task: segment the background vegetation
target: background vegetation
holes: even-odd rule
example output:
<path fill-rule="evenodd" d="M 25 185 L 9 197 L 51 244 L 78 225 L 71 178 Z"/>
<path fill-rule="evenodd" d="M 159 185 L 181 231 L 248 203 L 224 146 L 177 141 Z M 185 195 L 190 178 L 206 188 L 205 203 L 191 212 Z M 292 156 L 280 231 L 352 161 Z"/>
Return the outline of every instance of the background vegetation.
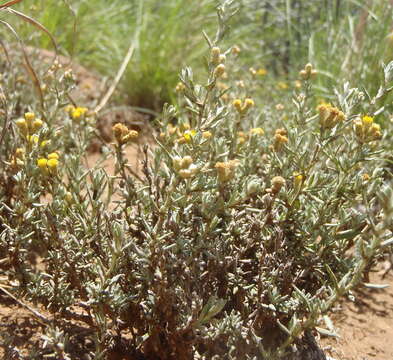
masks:
<path fill-rule="evenodd" d="M 52 41 L 33 21 L 0 7 L 4 36 L 1 61 L 0 206 L 0 268 L 4 279 L 0 291 L 29 309 L 42 326 L 42 333 L 32 348 L 19 349 L 14 336 L 2 331 L 0 343 L 7 356 L 19 359 L 70 358 L 106 359 L 119 354 L 150 360 L 227 359 L 259 360 L 304 358 L 305 351 L 321 354 L 313 341 L 314 329 L 331 336 L 329 314 L 336 301 L 368 281 L 368 275 L 375 263 L 392 249 L 391 131 L 393 75 L 391 2 L 356 1 L 204 1 L 197 3 L 190 1 L 74 1 L 19 1 L 14 7 L 42 22 L 57 39 L 61 53 L 112 79 L 131 43 L 136 49 L 118 90 L 127 94 L 127 105 L 156 111 L 151 133 L 145 138 L 122 118 L 113 127 L 106 143 L 99 125 L 106 119 L 94 111 L 95 101 L 75 104 L 69 94 L 76 84 L 72 71 L 56 62 L 44 66 L 32 51 L 28 57 L 17 56 L 14 34 L 33 47 L 52 49 Z M 87 165 L 92 142 L 99 142 L 100 160 L 92 168 Z M 131 166 L 126 155 L 127 146 L 137 149 L 141 167 Z M 25 302 L 46 310 L 46 316 L 31 310 Z M 115 164 L 112 173 L 101 165 L 105 160 Z"/>
<path fill-rule="evenodd" d="M 131 105 L 160 109 L 163 103 L 171 98 L 172 91 L 177 83 L 179 70 L 186 65 L 191 65 L 197 73 L 205 66 L 201 56 L 207 45 L 201 35 L 202 28 L 208 33 L 215 27 L 215 0 L 206 0 L 196 3 L 191 0 L 172 0 L 168 1 L 146 0 L 142 1 L 126 0 L 117 0 L 109 2 L 104 0 L 74 1 L 39 0 L 32 4 L 28 1 L 22 2 L 17 7 L 41 22 L 55 35 L 62 53 L 73 56 L 76 61 L 107 76 L 113 76 L 125 55 L 130 42 L 136 42 L 136 51 L 122 84 Z M 328 95 L 329 89 L 352 79 L 360 80 L 360 85 L 375 90 L 383 76 L 379 64 L 392 60 L 393 43 L 390 1 L 379 2 L 366 0 L 348 1 L 254 0 L 238 0 L 238 14 L 231 21 L 231 32 L 228 44 L 236 44 L 242 48 L 241 60 L 245 71 L 250 67 L 267 69 L 267 75 L 263 83 L 282 81 L 292 87 L 298 71 L 309 60 L 320 70 L 318 85 L 321 94 Z M 31 32 L 31 27 L 18 25 L 18 29 L 29 44 L 34 44 L 38 47 L 51 48 L 51 43 L 45 35 Z"/>

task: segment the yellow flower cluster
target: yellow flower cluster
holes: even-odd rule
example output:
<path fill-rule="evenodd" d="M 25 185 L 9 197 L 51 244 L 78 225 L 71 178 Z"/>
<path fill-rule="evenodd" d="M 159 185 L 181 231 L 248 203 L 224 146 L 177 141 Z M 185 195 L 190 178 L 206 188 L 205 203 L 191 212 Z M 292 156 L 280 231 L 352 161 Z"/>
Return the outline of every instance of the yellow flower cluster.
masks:
<path fill-rule="evenodd" d="M 186 179 L 191 178 L 198 172 L 198 168 L 194 163 L 193 165 L 193 160 L 191 156 L 186 156 L 182 158 L 177 156 L 172 159 L 174 169 L 182 179 Z"/>
<path fill-rule="evenodd" d="M 241 145 L 245 143 L 248 139 L 249 135 L 242 131 L 240 131 L 237 133 L 238 137 L 238 143 Z"/>
<path fill-rule="evenodd" d="M 232 47 L 232 52 L 235 56 L 236 55 L 240 54 L 241 50 L 239 46 L 235 45 Z"/>
<path fill-rule="evenodd" d="M 290 87 L 289 86 L 286 82 L 281 81 L 277 83 L 277 89 L 280 90 L 286 90 Z"/>
<path fill-rule="evenodd" d="M 250 135 L 255 135 L 260 136 L 264 135 L 264 130 L 261 128 L 252 128 L 250 131 Z"/>
<path fill-rule="evenodd" d="M 53 175 L 57 173 L 57 171 L 59 163 L 59 156 L 57 152 L 53 152 L 48 155 L 47 158 L 39 158 L 37 161 L 37 165 L 43 174 L 49 174 Z"/>
<path fill-rule="evenodd" d="M 183 82 L 178 82 L 175 88 L 175 90 L 177 93 L 181 93 L 184 92 L 185 88 L 186 88 Z"/>
<path fill-rule="evenodd" d="M 375 123 L 373 117 L 367 116 L 367 115 L 362 118 L 357 118 L 354 122 L 354 127 L 355 133 L 357 138 L 360 143 L 364 143 L 381 139 L 382 135 L 380 125 Z"/>
<path fill-rule="evenodd" d="M 317 108 L 317 110 L 319 114 L 319 121 L 322 128 L 323 129 L 330 129 L 337 125 L 339 123 L 343 122 L 346 118 L 343 112 L 338 109 L 330 104 L 326 103 L 321 103 Z"/>
<path fill-rule="evenodd" d="M 248 69 L 250 70 L 248 71 L 252 74 L 250 75 L 256 76 L 260 76 L 262 77 L 267 75 L 267 70 L 264 68 L 260 68 L 256 69 L 252 67 Z"/>
<path fill-rule="evenodd" d="M 286 181 L 285 180 L 283 177 L 279 176 L 276 176 L 271 179 L 271 192 L 275 194 L 279 192 L 283 186 L 285 186 Z"/>
<path fill-rule="evenodd" d="M 236 99 L 233 101 L 233 105 L 239 114 L 243 115 L 247 113 L 251 107 L 255 106 L 255 105 L 254 101 L 250 98 L 246 98 L 243 103 L 241 99 Z"/>
<path fill-rule="evenodd" d="M 195 129 L 191 129 L 190 125 L 187 123 L 182 123 L 177 126 L 173 126 L 172 124 L 168 124 L 165 132 L 160 132 L 160 140 L 169 140 L 172 142 L 176 142 L 179 144 L 188 144 L 192 143 L 193 139 L 197 134 L 197 132 Z M 205 139 L 209 139 L 214 135 L 209 131 L 203 131 L 201 136 Z"/>
<path fill-rule="evenodd" d="M 287 132 L 285 129 L 281 128 L 279 130 L 278 128 L 275 132 L 273 143 L 273 147 L 274 151 L 278 152 L 282 150 L 283 146 L 287 143 L 288 143 Z"/>
<path fill-rule="evenodd" d="M 315 77 L 318 73 L 317 70 L 313 69 L 313 65 L 309 63 L 307 64 L 306 64 L 304 69 L 299 72 L 299 76 L 300 76 L 302 80 L 308 80 Z"/>
<path fill-rule="evenodd" d="M 304 179 L 304 176 L 301 174 L 297 172 L 295 172 L 293 173 L 294 181 L 294 186 L 295 188 L 299 188 L 302 184 Z"/>
<path fill-rule="evenodd" d="M 223 77 L 226 69 L 224 64 L 226 60 L 226 56 L 223 54 L 221 54 L 221 52 L 220 48 L 215 46 L 216 47 L 212 47 L 210 55 L 210 62 L 214 65 L 216 66 L 213 72 L 214 77 L 217 78 Z"/>
<path fill-rule="evenodd" d="M 43 126 L 43 121 L 39 119 L 36 119 L 36 118 L 35 114 L 31 112 L 28 112 L 24 114 L 24 118 L 17 119 L 15 123 L 18 128 L 20 132 L 26 139 L 30 144 L 38 143 L 39 138 L 38 137 L 35 133 Z"/>
<path fill-rule="evenodd" d="M 251 136 L 263 136 L 265 133 L 263 129 L 259 127 L 257 128 L 253 128 L 249 130 L 249 133 L 244 133 L 246 132 L 242 131 L 237 132 L 237 136 L 238 136 L 237 140 L 239 145 L 243 145 L 250 137 Z"/>
<path fill-rule="evenodd" d="M 196 130 L 186 130 L 178 139 L 177 141 L 179 144 L 190 143 L 192 142 L 192 138 L 197 134 Z"/>
<path fill-rule="evenodd" d="M 119 145 L 121 145 L 125 144 L 129 142 L 132 142 L 137 140 L 139 136 L 139 134 L 137 131 L 128 129 L 129 128 L 125 125 L 120 123 L 116 123 L 112 128 L 113 134 L 115 138 Z"/>
<path fill-rule="evenodd" d="M 75 121 L 79 121 L 84 119 L 86 117 L 88 110 L 86 107 L 76 107 L 72 105 L 68 105 L 65 109 L 68 113 L 71 119 Z"/>
<path fill-rule="evenodd" d="M 224 183 L 230 180 L 234 177 L 235 172 L 235 168 L 239 165 L 239 160 L 230 160 L 226 162 L 218 162 L 214 165 L 217 171 L 219 181 Z"/>

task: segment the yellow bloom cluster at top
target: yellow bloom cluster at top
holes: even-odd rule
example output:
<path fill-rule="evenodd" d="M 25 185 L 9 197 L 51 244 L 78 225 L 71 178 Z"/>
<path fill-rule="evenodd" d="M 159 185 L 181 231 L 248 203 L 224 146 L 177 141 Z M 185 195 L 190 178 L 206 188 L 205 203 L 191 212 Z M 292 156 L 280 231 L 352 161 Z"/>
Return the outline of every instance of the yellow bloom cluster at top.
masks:
<path fill-rule="evenodd" d="M 288 141 L 287 132 L 285 128 L 275 129 L 275 134 L 273 139 L 273 143 L 272 147 L 274 151 L 278 152 L 282 150 L 285 144 L 289 142 Z"/>
<path fill-rule="evenodd" d="M 250 108 L 251 108 L 256 105 L 255 104 L 254 101 L 250 98 L 246 98 L 243 103 L 241 99 L 236 99 L 233 101 L 233 105 L 239 114 L 244 115 L 248 112 Z"/>
<path fill-rule="evenodd" d="M 67 105 L 69 106 L 66 106 L 65 110 L 69 115 L 72 120 L 77 121 L 83 120 L 86 117 L 88 110 L 86 107 L 76 107 L 72 105 Z"/>
<path fill-rule="evenodd" d="M 250 75 L 257 76 L 262 76 L 260 77 L 266 76 L 268 72 L 267 71 L 265 68 L 260 68 L 256 69 L 252 67 L 248 69 L 250 70 L 248 71 L 252 74 Z"/>
<path fill-rule="evenodd" d="M 315 77 L 318 73 L 317 70 L 314 69 L 312 64 L 310 63 L 309 63 L 305 65 L 304 69 L 299 72 L 299 76 L 300 76 L 302 80 L 308 80 Z"/>
<path fill-rule="evenodd" d="M 238 165 L 239 164 L 239 160 L 235 159 L 237 160 L 231 160 L 224 162 L 218 162 L 214 165 L 217 171 L 218 179 L 221 183 L 227 182 L 233 178 L 235 173 L 235 169 Z"/>
<path fill-rule="evenodd" d="M 193 177 L 199 170 L 197 166 L 193 163 L 193 160 L 191 156 L 186 156 L 182 158 L 177 156 L 172 159 L 174 169 L 182 179 L 188 179 Z"/>
<path fill-rule="evenodd" d="M 357 139 L 360 143 L 364 143 L 381 139 L 382 135 L 380 125 L 375 123 L 373 117 L 366 115 L 361 118 L 357 118 L 354 122 L 354 128 Z"/>
<path fill-rule="evenodd" d="M 328 103 L 321 103 L 317 108 L 317 110 L 319 114 L 319 121 L 322 128 L 323 129 L 330 129 L 337 125 L 339 123 L 340 123 L 344 122 L 346 118 L 343 112 L 338 109 L 330 104 Z"/>
<path fill-rule="evenodd" d="M 119 145 L 121 145 L 126 144 L 126 143 L 135 141 L 138 139 L 139 135 L 138 131 L 127 129 L 129 128 L 125 125 L 120 123 L 116 123 L 112 128 L 113 134 L 115 138 Z"/>
<path fill-rule="evenodd" d="M 213 73 L 214 78 L 216 78 L 225 77 L 226 73 L 226 68 L 224 64 L 225 64 L 226 58 L 225 54 L 222 54 L 220 48 L 216 46 L 215 46 L 211 48 L 210 57 L 210 63 L 215 66 Z"/>
<path fill-rule="evenodd" d="M 166 128 L 166 131 L 160 132 L 160 139 L 164 141 L 168 141 L 172 143 L 185 144 L 189 144 L 193 142 L 193 138 L 198 134 L 197 130 L 191 128 L 190 123 L 184 122 L 176 126 L 169 123 Z M 213 134 L 209 131 L 202 131 L 201 133 L 203 139 L 208 140 L 212 138 Z"/>
<path fill-rule="evenodd" d="M 43 125 L 43 121 L 39 119 L 36 118 L 35 114 L 31 112 L 28 112 L 24 114 L 24 118 L 17 119 L 15 123 L 19 130 L 22 136 L 26 139 L 29 144 L 33 144 L 38 143 L 39 138 L 36 134 Z"/>
<path fill-rule="evenodd" d="M 37 165 L 41 172 L 46 175 L 48 174 L 53 175 L 57 173 L 57 171 L 59 163 L 59 156 L 58 152 L 53 152 L 48 155 L 47 158 L 39 158 L 37 161 Z"/>

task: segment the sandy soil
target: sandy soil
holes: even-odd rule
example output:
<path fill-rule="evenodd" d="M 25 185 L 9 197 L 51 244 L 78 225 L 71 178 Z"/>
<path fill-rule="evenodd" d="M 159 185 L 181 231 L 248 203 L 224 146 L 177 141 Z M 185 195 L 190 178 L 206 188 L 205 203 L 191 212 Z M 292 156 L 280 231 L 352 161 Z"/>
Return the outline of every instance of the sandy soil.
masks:
<path fill-rule="evenodd" d="M 341 309 L 332 316 L 337 333 L 340 337 L 336 339 L 330 338 L 321 340 L 321 344 L 325 349 L 326 353 L 336 360 L 393 360 L 393 335 L 393 273 L 391 272 L 383 280 L 379 274 L 373 274 L 372 281 L 378 284 L 387 284 L 390 286 L 385 289 L 368 289 L 364 288 L 355 294 L 356 299 L 354 303 L 349 301 L 345 301 L 340 305 Z"/>

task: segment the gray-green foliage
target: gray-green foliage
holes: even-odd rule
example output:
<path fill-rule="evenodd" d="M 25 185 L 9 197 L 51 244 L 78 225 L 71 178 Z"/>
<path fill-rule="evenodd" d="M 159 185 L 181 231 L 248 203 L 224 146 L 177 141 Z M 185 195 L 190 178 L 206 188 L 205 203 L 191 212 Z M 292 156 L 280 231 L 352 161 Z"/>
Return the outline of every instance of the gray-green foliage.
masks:
<path fill-rule="evenodd" d="M 26 105 L 22 95 L 26 88 L 8 63 L 3 63 L 2 127 L 8 116 L 10 127 L 1 144 L 0 268 L 9 280 L 12 293 L 42 305 L 57 318 L 50 322 L 38 352 L 50 351 L 58 357 L 69 358 L 79 337 L 72 330 L 67 333 L 65 318 L 81 321 L 87 329 L 81 336 L 93 340 L 83 350 L 89 358 L 104 359 L 115 348 L 150 359 L 283 359 L 306 330 L 314 329 L 319 323 L 321 315 L 328 314 L 336 301 L 361 284 L 380 251 L 380 245 L 389 247 L 392 211 L 388 170 L 382 167 L 385 154 L 381 152 L 390 126 L 380 128 L 367 118 L 364 109 L 378 109 L 379 116 L 389 116 L 387 110 L 379 106 L 377 93 L 370 93 L 370 99 L 361 91 L 347 84 L 337 90 L 331 104 L 317 109 L 312 79 L 304 80 L 293 94 L 293 101 L 275 109 L 263 105 L 251 80 L 245 77 L 245 87 L 239 85 L 233 75 L 239 73 L 231 47 L 226 51 L 218 48 L 226 23 L 235 10 L 228 0 L 219 11 L 220 25 L 216 38 L 209 41 L 206 78 L 199 82 L 189 67 L 182 71 L 178 105 L 164 107 L 161 118 L 157 120 L 159 134 L 152 145 L 143 144 L 143 138 L 133 145 L 143 147 L 142 174 L 131 168 L 124 156 L 123 128 L 114 128 L 116 141 L 111 149 L 104 147 L 104 156 L 116 159 L 115 175 L 111 175 L 99 166 L 87 169 L 85 159 L 88 145 L 95 132 L 92 114 L 76 115 L 73 108 L 64 111 L 70 84 L 62 69 L 55 63 L 44 95 L 45 107 L 31 99 Z M 21 131 L 15 120 L 29 109 L 45 121 L 37 132 L 37 143 Z M 37 161 L 56 151 L 60 154 L 57 170 L 39 167 Z M 360 138 L 358 126 L 374 135 L 381 131 L 384 137 Z M 387 65 L 385 89 L 389 89 L 392 65 Z M 3 347 L 11 348 L 9 337 L 5 338 Z"/>

